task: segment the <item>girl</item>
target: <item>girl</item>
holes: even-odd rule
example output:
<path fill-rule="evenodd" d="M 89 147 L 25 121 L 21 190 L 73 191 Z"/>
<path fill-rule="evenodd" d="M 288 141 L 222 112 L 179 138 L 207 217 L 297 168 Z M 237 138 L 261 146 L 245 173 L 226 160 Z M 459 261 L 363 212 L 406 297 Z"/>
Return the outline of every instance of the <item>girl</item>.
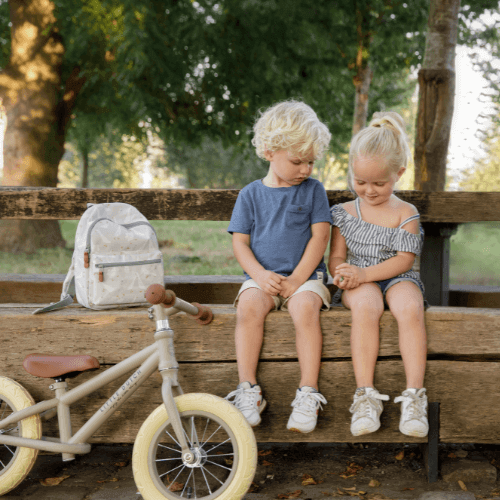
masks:
<path fill-rule="evenodd" d="M 356 436 L 376 431 L 380 426 L 380 415 L 383 409 L 382 400 L 389 400 L 388 396 L 380 394 L 373 386 L 374 371 L 379 349 L 379 322 L 386 303 L 398 322 L 400 347 L 407 380 L 407 388 L 394 402 L 402 402 L 400 428 L 404 435 L 424 437 L 428 432 L 426 391 L 423 385 L 426 361 L 426 334 L 424 322 L 424 288 L 418 272 L 412 270 L 416 254 L 420 255 L 422 244 L 417 208 L 393 195 L 395 184 L 405 172 L 410 151 L 404 129 L 404 122 L 398 113 L 375 113 L 369 126 L 361 131 L 353 138 L 350 150 L 348 180 L 350 188 L 358 197 L 353 201 L 333 206 L 331 210 L 333 222 L 329 267 L 334 284 L 338 286 L 343 305 L 352 311 L 351 349 L 357 388 L 350 411 L 352 415 L 351 432 Z"/>

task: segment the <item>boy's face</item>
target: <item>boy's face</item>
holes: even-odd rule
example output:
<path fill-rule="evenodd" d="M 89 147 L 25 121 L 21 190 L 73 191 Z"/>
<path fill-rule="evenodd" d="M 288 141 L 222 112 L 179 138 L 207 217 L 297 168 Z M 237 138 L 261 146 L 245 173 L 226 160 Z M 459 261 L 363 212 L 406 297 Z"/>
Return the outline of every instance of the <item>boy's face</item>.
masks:
<path fill-rule="evenodd" d="M 265 156 L 270 163 L 269 177 L 272 187 L 289 187 L 301 184 L 305 180 L 310 176 L 314 165 L 314 159 L 312 156 L 305 159 L 299 157 L 285 150 L 281 150 L 273 152 L 267 150 Z"/>

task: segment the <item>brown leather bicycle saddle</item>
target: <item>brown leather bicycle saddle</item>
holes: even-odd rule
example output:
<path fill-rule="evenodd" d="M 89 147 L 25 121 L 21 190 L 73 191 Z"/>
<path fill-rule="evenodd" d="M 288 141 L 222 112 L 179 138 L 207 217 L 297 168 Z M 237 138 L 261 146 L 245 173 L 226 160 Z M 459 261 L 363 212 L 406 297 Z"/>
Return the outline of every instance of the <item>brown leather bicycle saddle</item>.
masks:
<path fill-rule="evenodd" d="M 84 371 L 98 369 L 100 365 L 99 361 L 91 355 L 75 355 L 71 356 L 57 355 L 50 355 L 35 353 L 29 355 L 24 359 L 23 364 L 24 369 L 29 373 L 35 376 L 45 378 L 56 378 L 67 374 L 67 378 L 73 377 Z"/>

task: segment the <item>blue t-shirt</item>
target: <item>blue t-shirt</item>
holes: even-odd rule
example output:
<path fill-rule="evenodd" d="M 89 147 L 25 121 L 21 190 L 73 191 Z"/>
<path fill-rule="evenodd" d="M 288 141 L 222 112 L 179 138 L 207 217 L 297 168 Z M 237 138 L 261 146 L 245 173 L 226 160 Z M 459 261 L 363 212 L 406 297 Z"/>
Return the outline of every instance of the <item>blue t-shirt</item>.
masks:
<path fill-rule="evenodd" d="M 331 222 L 328 199 L 323 185 L 315 179 L 309 178 L 297 186 L 278 188 L 271 188 L 264 185 L 260 179 L 251 183 L 241 190 L 236 201 L 228 229 L 229 233 L 241 233 L 250 235 L 250 247 L 257 260 L 265 269 L 284 276 L 289 276 L 297 266 L 312 235 L 311 225 L 320 222 Z M 322 259 L 309 279 L 317 279 L 316 271 L 322 271 L 326 283 L 326 266 Z M 251 278 L 245 272 L 246 279 Z"/>

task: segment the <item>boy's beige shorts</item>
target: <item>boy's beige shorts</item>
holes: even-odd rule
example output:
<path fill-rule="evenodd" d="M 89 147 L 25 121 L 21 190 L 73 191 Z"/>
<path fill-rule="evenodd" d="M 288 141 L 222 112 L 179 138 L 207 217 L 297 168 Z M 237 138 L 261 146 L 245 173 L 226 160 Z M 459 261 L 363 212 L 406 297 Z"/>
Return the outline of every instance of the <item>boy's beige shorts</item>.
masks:
<path fill-rule="evenodd" d="M 319 295 L 323 302 L 322 310 L 330 310 L 331 295 L 327 287 L 323 283 L 322 273 L 317 273 L 322 276 L 317 279 L 307 281 L 297 289 L 291 297 L 305 291 L 311 291 Z M 236 307 L 240 296 L 242 292 L 250 288 L 257 288 L 262 290 L 260 286 L 252 279 L 248 279 L 243 284 L 239 291 L 234 303 L 234 307 Z M 275 306 L 274 310 L 287 310 L 287 303 L 290 297 L 286 298 L 279 295 L 276 296 L 272 296 Z"/>

